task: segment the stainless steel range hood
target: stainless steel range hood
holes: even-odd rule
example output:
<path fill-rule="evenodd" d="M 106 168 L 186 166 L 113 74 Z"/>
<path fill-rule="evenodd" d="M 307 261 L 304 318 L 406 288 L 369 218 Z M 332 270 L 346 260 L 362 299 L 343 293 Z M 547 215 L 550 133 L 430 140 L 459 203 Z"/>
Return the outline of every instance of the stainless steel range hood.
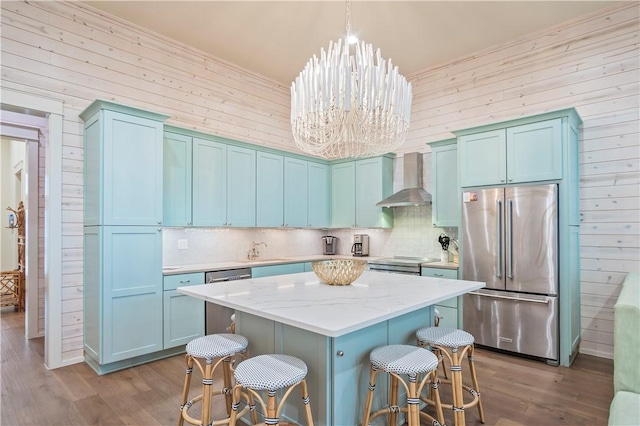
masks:
<path fill-rule="evenodd" d="M 431 204 L 432 198 L 430 193 L 423 189 L 423 157 L 421 153 L 415 152 L 404 154 L 404 161 L 403 171 L 404 179 L 404 189 L 384 199 L 375 205 L 385 207 L 394 207 L 409 206 Z"/>

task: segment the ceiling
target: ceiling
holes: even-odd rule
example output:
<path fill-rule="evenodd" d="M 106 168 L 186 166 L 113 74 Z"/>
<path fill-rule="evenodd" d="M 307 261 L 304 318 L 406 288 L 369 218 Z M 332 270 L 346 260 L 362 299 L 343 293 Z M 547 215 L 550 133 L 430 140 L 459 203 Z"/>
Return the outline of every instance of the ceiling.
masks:
<path fill-rule="evenodd" d="M 289 86 L 312 55 L 319 55 L 321 48 L 327 49 L 331 40 L 336 41 L 345 34 L 345 17 L 346 3 L 342 1 L 246 1 L 86 1 L 92 6 L 259 74 Z M 354 0 L 351 6 L 351 32 L 380 50 L 384 58 L 391 58 L 402 74 L 408 75 L 517 38 L 521 36 L 617 4 L 612 1 L 367 1 Z"/>

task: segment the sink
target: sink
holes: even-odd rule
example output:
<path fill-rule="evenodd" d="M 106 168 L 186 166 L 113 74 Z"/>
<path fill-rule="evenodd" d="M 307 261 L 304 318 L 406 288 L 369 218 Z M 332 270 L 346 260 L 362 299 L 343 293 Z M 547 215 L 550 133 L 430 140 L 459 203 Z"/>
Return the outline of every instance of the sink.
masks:
<path fill-rule="evenodd" d="M 162 267 L 163 271 L 170 271 L 180 269 L 183 267 L 179 266 L 169 266 L 167 267 Z"/>

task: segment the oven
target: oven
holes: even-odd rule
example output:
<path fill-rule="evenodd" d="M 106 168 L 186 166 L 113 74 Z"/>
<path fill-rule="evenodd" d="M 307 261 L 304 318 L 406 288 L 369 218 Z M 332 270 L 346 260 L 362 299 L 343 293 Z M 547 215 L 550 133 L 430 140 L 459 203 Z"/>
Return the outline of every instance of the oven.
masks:
<path fill-rule="evenodd" d="M 369 270 L 381 272 L 414 275 L 421 275 L 421 264 L 439 261 L 441 259 L 420 257 L 398 256 L 393 257 L 383 258 L 368 261 L 369 266 Z"/>
<path fill-rule="evenodd" d="M 228 333 L 230 325 L 232 321 L 232 315 L 236 312 L 232 309 L 212 303 L 205 302 L 205 334 Z M 210 285 L 214 285 L 222 282 L 246 279 L 251 278 L 251 268 L 240 268 L 235 269 L 206 272 L 205 277 L 205 284 Z"/>

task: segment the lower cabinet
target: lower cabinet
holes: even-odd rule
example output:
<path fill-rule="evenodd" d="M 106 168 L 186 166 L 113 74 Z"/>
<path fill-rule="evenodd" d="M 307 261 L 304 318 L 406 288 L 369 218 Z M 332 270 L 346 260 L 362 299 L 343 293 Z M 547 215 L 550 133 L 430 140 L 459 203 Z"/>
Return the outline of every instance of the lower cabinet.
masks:
<path fill-rule="evenodd" d="M 257 278 L 298 273 L 305 272 L 305 263 L 293 263 L 289 264 L 271 265 L 266 266 L 252 267 L 251 270 L 252 278 Z"/>
<path fill-rule="evenodd" d="M 192 340 L 205 335 L 205 302 L 177 292 L 177 287 L 196 285 L 203 284 L 205 278 L 204 273 L 192 273 L 190 274 L 185 274 L 165 276 L 163 280 L 164 291 L 163 292 L 163 349 L 167 349 L 179 346 L 183 346 Z"/>
<path fill-rule="evenodd" d="M 162 234 L 156 226 L 86 226 L 84 230 L 84 344 L 86 362 L 101 373 L 141 363 L 144 357 L 163 350 L 162 297 Z"/>
<path fill-rule="evenodd" d="M 462 304 L 459 296 L 457 297 L 440 302 L 435 306 L 436 314 L 439 318 L 439 325 L 445 327 L 460 328 L 462 315 Z M 458 278 L 458 269 L 449 269 L 430 267 L 423 267 L 421 270 L 421 275 L 424 276 L 437 278 L 456 279 Z"/>

